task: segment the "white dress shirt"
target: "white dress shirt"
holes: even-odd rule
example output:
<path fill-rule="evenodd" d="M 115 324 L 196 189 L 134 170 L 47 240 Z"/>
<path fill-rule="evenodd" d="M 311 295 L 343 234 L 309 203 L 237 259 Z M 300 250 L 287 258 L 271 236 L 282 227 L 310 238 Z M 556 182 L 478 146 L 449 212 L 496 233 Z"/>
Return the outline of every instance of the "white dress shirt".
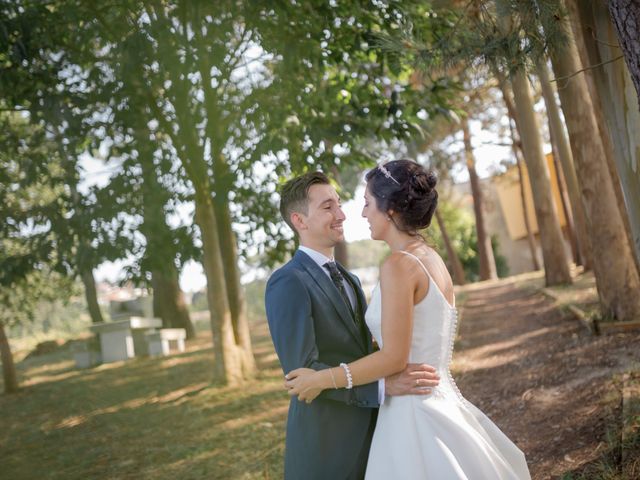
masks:
<path fill-rule="evenodd" d="M 328 262 L 335 262 L 335 259 L 327 257 L 321 253 L 314 250 L 310 248 L 303 246 L 299 246 L 299 249 L 311 257 L 314 262 L 317 263 L 328 277 L 331 278 L 329 270 L 323 266 Z M 350 283 L 343 277 L 343 284 L 351 305 L 352 311 L 356 312 L 356 303 L 357 305 L 356 295 Z"/>
<path fill-rule="evenodd" d="M 328 262 L 334 262 L 336 259 L 327 257 L 323 254 L 306 246 L 300 245 L 298 249 L 308 255 L 323 271 L 330 279 L 331 277 L 327 268 L 323 265 Z M 343 284 L 348 297 L 354 312 L 356 311 L 356 295 L 350 283 L 343 277 Z M 378 380 L 378 399 L 381 406 L 384 403 L 385 391 L 384 377 Z"/>

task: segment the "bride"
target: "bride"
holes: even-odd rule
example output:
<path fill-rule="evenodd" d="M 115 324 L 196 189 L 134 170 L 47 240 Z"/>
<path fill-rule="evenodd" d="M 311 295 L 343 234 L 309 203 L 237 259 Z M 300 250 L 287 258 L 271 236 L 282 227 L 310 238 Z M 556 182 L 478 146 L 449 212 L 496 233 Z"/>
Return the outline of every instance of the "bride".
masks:
<path fill-rule="evenodd" d="M 400 371 L 409 363 L 425 363 L 438 367 L 441 383 L 426 396 L 409 396 L 387 397 L 380 409 L 367 465 L 366 479 L 529 479 L 530 475 L 523 453 L 499 429 L 493 422 L 460 394 L 449 370 L 455 336 L 457 316 L 451 278 L 441 257 L 424 242 L 418 231 L 429 226 L 437 204 L 436 176 L 411 160 L 396 160 L 369 171 L 366 176 L 367 185 L 363 215 L 368 221 L 373 239 L 386 241 L 392 252 L 381 267 L 379 284 L 375 287 L 365 319 L 381 349 L 354 362 L 319 371 L 301 368 L 288 373 L 286 384 L 290 394 L 309 403 L 325 388 L 347 388 L 368 383 Z"/>

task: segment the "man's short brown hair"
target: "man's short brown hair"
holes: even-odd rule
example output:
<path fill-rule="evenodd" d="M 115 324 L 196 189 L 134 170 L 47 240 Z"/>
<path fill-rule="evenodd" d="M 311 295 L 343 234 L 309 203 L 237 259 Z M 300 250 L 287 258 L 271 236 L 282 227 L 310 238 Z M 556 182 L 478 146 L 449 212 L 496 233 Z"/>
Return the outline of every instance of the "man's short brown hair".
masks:
<path fill-rule="evenodd" d="M 298 234 L 291 222 L 291 213 L 298 212 L 307 215 L 309 205 L 308 192 L 311 186 L 317 184 L 331 184 L 328 178 L 324 173 L 316 171 L 305 174 L 291 179 L 284 184 L 281 189 L 280 212 L 285 221 L 293 231 Z"/>

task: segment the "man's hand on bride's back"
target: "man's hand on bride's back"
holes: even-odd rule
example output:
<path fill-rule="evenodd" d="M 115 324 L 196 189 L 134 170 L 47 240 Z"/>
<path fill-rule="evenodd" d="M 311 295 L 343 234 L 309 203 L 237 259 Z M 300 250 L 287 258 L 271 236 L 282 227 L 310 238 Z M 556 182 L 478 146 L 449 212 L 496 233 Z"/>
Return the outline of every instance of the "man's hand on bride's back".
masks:
<path fill-rule="evenodd" d="M 431 393 L 432 389 L 439 384 L 440 378 L 434 367 L 424 364 L 409 364 L 402 372 L 389 376 L 385 378 L 385 394 L 393 396 L 406 395 L 425 395 Z"/>

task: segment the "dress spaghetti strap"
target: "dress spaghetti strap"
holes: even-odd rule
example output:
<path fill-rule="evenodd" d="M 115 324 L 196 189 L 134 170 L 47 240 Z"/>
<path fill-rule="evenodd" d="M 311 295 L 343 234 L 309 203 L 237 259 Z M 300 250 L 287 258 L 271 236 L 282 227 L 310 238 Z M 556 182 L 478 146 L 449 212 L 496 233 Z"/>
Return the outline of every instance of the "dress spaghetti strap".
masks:
<path fill-rule="evenodd" d="M 399 250 L 399 252 L 400 252 L 414 258 L 422 268 L 428 277 L 430 281 L 434 281 L 433 280 L 427 269 L 421 260 L 415 255 L 409 252 L 403 250 Z"/>
<path fill-rule="evenodd" d="M 430 284 L 429 288 L 433 286 L 450 308 L 455 308 L 455 295 L 453 300 L 453 304 L 449 303 L 443 292 L 441 291 L 439 287 L 433 279 L 426 267 L 420 259 L 415 255 L 409 252 L 402 250 L 397 250 L 400 252 L 414 258 L 418 263 L 426 274 L 429 280 Z"/>

